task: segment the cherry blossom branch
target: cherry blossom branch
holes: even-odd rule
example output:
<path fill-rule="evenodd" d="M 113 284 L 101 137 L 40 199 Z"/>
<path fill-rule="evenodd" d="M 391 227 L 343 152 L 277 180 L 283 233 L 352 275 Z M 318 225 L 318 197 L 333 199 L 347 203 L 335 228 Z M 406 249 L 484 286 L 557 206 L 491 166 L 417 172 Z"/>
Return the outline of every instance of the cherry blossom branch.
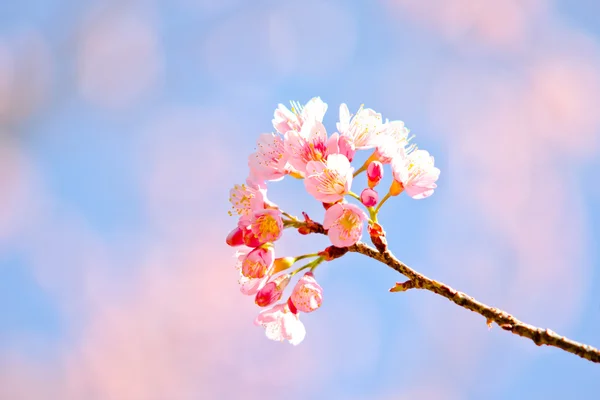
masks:
<path fill-rule="evenodd" d="M 589 345 L 583 344 L 559 335 L 551 330 L 536 327 L 521 321 L 506 312 L 487 305 L 443 283 L 427 277 L 414 270 L 399 260 L 388 250 L 384 231 L 379 224 L 369 227 L 371 238 L 376 249 L 362 242 L 358 242 L 352 246 L 346 247 L 348 251 L 362 254 L 385 264 L 408 278 L 406 282 L 396 284 L 394 288 L 390 289 L 391 292 L 402 292 L 413 288 L 427 290 L 437 294 L 462 307 L 481 315 L 486 318 L 486 323 L 490 326 L 494 322 L 504 330 L 529 339 L 539 346 L 544 345 L 556 347 L 593 362 L 600 363 L 600 350 Z M 326 230 L 318 223 L 311 220 L 305 215 L 306 221 L 302 222 L 297 219 L 294 224 L 302 234 L 314 233 L 327 234 Z M 346 252 L 340 249 L 339 253 L 342 255 Z M 340 256 L 332 256 L 336 258 Z"/>

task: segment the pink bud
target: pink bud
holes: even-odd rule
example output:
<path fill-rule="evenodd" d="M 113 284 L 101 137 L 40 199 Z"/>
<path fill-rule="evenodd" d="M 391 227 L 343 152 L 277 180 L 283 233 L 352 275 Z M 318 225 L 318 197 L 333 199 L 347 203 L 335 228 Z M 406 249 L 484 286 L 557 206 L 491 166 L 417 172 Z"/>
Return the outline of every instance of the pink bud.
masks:
<path fill-rule="evenodd" d="M 234 247 L 235 246 L 239 246 L 243 244 L 244 244 L 244 235 L 242 230 L 238 227 L 237 227 L 229 233 L 226 239 L 226 243 L 230 246 Z"/>
<path fill-rule="evenodd" d="M 320 307 L 322 302 L 322 288 L 316 281 L 313 274 L 311 272 L 307 272 L 297 283 L 290 298 L 290 302 L 294 305 L 297 310 L 307 313 L 314 311 Z"/>
<path fill-rule="evenodd" d="M 368 166 L 367 171 L 368 183 L 370 188 L 375 187 L 380 181 L 383 177 L 383 172 L 384 172 L 382 163 L 378 161 L 372 161 Z"/>
<path fill-rule="evenodd" d="M 270 305 L 280 300 L 285 289 L 289 282 L 291 278 L 291 274 L 285 274 L 277 277 L 271 280 L 256 294 L 255 303 L 261 307 L 265 307 Z"/>
<path fill-rule="evenodd" d="M 368 188 L 367 188 L 362 191 L 360 198 L 362 203 L 362 204 L 366 206 L 367 207 L 372 207 L 376 205 L 378 201 L 378 195 L 376 191 L 372 189 Z"/>

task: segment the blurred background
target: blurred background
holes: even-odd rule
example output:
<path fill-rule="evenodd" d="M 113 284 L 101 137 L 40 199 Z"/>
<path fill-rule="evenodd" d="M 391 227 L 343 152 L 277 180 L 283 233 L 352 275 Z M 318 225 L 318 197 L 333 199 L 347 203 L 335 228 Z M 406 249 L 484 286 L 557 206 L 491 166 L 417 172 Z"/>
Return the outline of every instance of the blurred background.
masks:
<path fill-rule="evenodd" d="M 600 392 L 599 366 L 553 348 L 537 348 L 532 342 L 485 325 L 484 319 L 428 292 L 388 293 L 400 275 L 373 261 L 352 254 L 318 268 L 317 278 L 325 290 L 323 308 L 302 318 L 309 334 L 299 347 L 266 340 L 263 329 L 252 324 L 259 309 L 238 290 L 233 251 L 223 240 L 236 221 L 227 215 L 229 187 L 247 178 L 246 161 L 259 133 L 271 131 L 271 115 L 277 104 L 319 96 L 330 105 L 325 124 L 333 133 L 340 102 L 355 110 L 363 103 L 388 118 L 404 120 L 421 147 L 433 153 L 442 172 L 436 194 L 427 200 L 395 199 L 387 204 L 381 216 L 395 254 L 414 268 L 531 323 L 600 347 L 600 215 L 599 156 L 600 118 L 600 3 L 593 0 L 396 0 L 344 2 L 340 0 L 272 1 L 216 0 L 130 1 L 26 1 L 0 2 L 0 399 L 130 400 L 245 399 L 533 399 L 592 398 Z M 323 211 L 296 182 L 272 185 L 271 199 L 295 215 L 304 210 L 319 220 Z M 293 255 L 326 247 L 326 237 L 301 238 L 289 231 L 277 250 L 282 254 Z"/>

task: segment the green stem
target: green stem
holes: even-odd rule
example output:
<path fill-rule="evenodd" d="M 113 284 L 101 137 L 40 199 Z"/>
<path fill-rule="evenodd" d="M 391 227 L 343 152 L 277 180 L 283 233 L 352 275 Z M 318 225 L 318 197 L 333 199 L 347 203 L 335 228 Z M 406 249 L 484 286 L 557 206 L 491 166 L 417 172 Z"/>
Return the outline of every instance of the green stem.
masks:
<path fill-rule="evenodd" d="M 364 163 L 359 169 L 354 172 L 353 177 L 355 177 L 366 170 L 367 170 L 369 164 L 376 159 L 376 157 L 377 151 L 375 150 Z"/>
<path fill-rule="evenodd" d="M 377 214 L 382 206 L 391 196 L 392 195 L 388 192 L 380 202 L 375 209 L 375 214 Z"/>
<path fill-rule="evenodd" d="M 291 273 L 291 276 L 293 276 L 299 272 L 306 269 L 310 268 L 312 272 L 323 260 L 324 260 L 322 256 L 311 262 L 297 269 Z"/>
<path fill-rule="evenodd" d="M 308 258 L 314 257 L 318 257 L 320 255 L 317 253 L 313 253 L 311 254 L 306 254 L 299 256 L 295 257 L 296 261 L 297 261 Z"/>
<path fill-rule="evenodd" d="M 347 193 L 349 194 L 347 195 L 349 195 L 354 198 L 360 201 L 361 200 L 359 195 L 358 195 L 355 193 L 351 191 Z"/>
<path fill-rule="evenodd" d="M 373 223 L 377 223 L 377 210 L 376 210 L 372 207 L 367 207 L 368 213 L 369 211 L 370 222 Z"/>
<path fill-rule="evenodd" d="M 292 221 L 298 221 L 298 219 L 297 218 L 282 210 L 281 211 L 282 215 L 283 215 L 288 218 Z"/>

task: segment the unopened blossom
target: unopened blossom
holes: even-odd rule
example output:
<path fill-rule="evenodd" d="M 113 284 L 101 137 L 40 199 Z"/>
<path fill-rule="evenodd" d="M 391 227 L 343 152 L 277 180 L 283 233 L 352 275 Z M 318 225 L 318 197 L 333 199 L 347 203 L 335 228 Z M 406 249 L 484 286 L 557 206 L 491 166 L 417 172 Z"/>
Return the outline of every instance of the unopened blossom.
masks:
<path fill-rule="evenodd" d="M 353 245 L 362 238 L 363 223 L 367 218 L 366 214 L 357 206 L 353 204 L 346 204 L 338 203 L 326 210 L 323 227 L 328 230 L 328 236 L 332 244 L 337 247 L 345 247 Z"/>
<path fill-rule="evenodd" d="M 288 159 L 288 155 L 285 150 L 283 137 L 280 134 L 266 133 L 260 135 L 257 141 L 257 146 L 256 151 L 249 156 L 248 161 L 248 165 L 250 169 L 250 176 L 258 180 L 278 180 L 283 178 L 288 171 L 287 165 Z"/>
<path fill-rule="evenodd" d="M 259 325 L 264 327 L 267 338 L 278 341 L 288 340 L 291 344 L 296 345 L 303 341 L 306 334 L 306 330 L 297 313 L 293 313 L 288 303 L 278 304 L 269 309 L 262 311 L 255 320 L 255 325 Z"/>
<path fill-rule="evenodd" d="M 277 209 L 265 209 L 253 213 L 253 214 L 249 220 L 249 225 L 252 232 L 261 244 L 278 240 L 281 236 L 283 231 L 283 222 L 281 216 L 281 211 Z"/>
<path fill-rule="evenodd" d="M 353 177 L 354 170 L 346 156 L 339 154 L 331 154 L 325 162 L 319 161 L 312 161 L 307 164 L 306 173 L 306 178 L 304 181 L 306 190 L 319 201 L 326 203 L 333 203 L 342 200 L 345 194 L 349 193 Z"/>
<path fill-rule="evenodd" d="M 243 230 L 238 227 L 236 227 L 229 233 L 226 239 L 226 243 L 230 246 L 234 247 L 235 246 L 239 246 L 243 244 L 244 244 L 244 235 Z"/>
<path fill-rule="evenodd" d="M 241 271 L 243 276 L 253 279 L 259 279 L 270 273 L 273 267 L 274 259 L 274 251 L 272 246 L 261 246 L 250 251 L 243 259 L 241 265 Z"/>
<path fill-rule="evenodd" d="M 384 170 L 383 169 L 383 164 L 379 161 L 374 160 L 370 162 L 367 168 L 368 185 L 372 189 L 379 183 L 383 177 Z"/>
<path fill-rule="evenodd" d="M 366 188 L 361 192 L 360 199 L 361 199 L 361 203 L 367 207 L 372 207 L 376 205 L 378 201 L 378 193 L 374 190 L 370 188 Z"/>
<path fill-rule="evenodd" d="M 349 138 L 356 149 L 368 149 L 376 146 L 376 139 L 381 130 L 382 124 L 382 116 L 371 109 L 366 109 L 361 106 L 357 114 L 351 117 L 346 103 L 340 106 L 340 120 L 337 124 L 337 128 L 340 134 Z"/>
<path fill-rule="evenodd" d="M 434 166 L 434 159 L 426 150 L 416 150 L 407 155 L 395 159 L 392 163 L 392 169 L 395 182 L 399 183 L 409 196 L 415 199 L 422 199 L 428 197 L 432 194 L 437 186 L 436 182 L 440 174 L 440 170 Z"/>
<path fill-rule="evenodd" d="M 285 270 L 292 266 L 297 260 L 297 258 L 295 257 L 283 257 L 275 259 L 274 264 L 274 268 L 273 273 L 277 273 Z"/>
<path fill-rule="evenodd" d="M 290 280 L 292 275 L 290 274 L 284 274 L 273 278 L 272 276 L 269 280 L 256 295 L 255 302 L 259 307 L 265 307 L 275 303 L 281 299 L 282 295 Z"/>
<path fill-rule="evenodd" d="M 285 150 L 289 156 L 289 164 L 303 176 L 306 170 L 307 163 L 311 161 L 322 161 L 326 159 L 327 155 L 327 133 L 323 124 L 316 120 L 308 120 L 302 127 L 301 131 L 290 131 L 286 133 L 284 142 Z"/>
<path fill-rule="evenodd" d="M 311 120 L 322 121 L 327 109 L 327 105 L 318 97 L 310 99 L 304 107 L 296 103 L 292 103 L 292 111 L 280 103 L 274 113 L 273 125 L 277 132 L 284 134 L 290 131 L 300 131 L 305 121 Z"/>
<path fill-rule="evenodd" d="M 318 284 L 312 272 L 307 272 L 297 283 L 290 298 L 295 307 L 301 312 L 308 313 L 316 310 L 321 306 L 323 295 L 322 287 Z"/>

